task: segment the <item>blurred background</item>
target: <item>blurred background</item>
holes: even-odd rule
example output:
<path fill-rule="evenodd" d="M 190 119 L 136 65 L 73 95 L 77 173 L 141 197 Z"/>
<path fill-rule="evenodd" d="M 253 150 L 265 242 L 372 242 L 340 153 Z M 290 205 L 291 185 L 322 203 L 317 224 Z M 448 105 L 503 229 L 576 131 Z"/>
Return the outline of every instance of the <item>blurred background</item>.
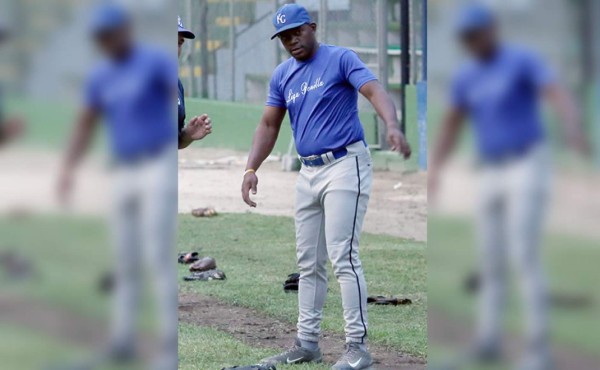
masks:
<path fill-rule="evenodd" d="M 600 254 L 600 234 L 597 227 L 600 205 L 595 189 L 600 185 L 600 74 L 600 4 L 596 1 L 540 0 L 481 1 L 496 12 L 504 40 L 522 45 L 538 54 L 557 74 L 559 83 L 567 88 L 574 97 L 591 150 L 590 156 L 583 156 L 568 148 L 559 120 L 554 111 L 543 105 L 543 112 L 552 160 L 551 200 L 543 215 L 545 223 L 541 245 L 541 255 L 549 286 L 550 334 L 558 369 L 586 369 L 599 368 L 598 343 L 600 304 L 596 282 L 600 276 L 596 267 Z M 443 363 L 458 357 L 474 344 L 480 289 L 477 278 L 481 254 L 476 243 L 476 224 L 478 220 L 475 212 L 478 179 L 473 139 L 469 124 L 467 124 L 454 155 L 446 161 L 435 202 L 430 202 L 428 224 L 429 249 L 428 259 L 429 287 L 429 360 L 433 363 Z M 432 147 L 439 137 L 442 116 L 450 101 L 450 84 L 465 56 L 456 38 L 454 27 L 459 8 L 466 0 L 430 1 L 428 28 L 429 60 L 429 136 Z M 495 367 L 480 367 L 499 369 L 513 368 L 526 347 L 523 338 L 525 324 L 518 275 L 512 274 L 509 280 L 509 295 L 503 320 L 507 328 L 505 339 L 507 358 Z M 479 368 L 475 365 L 461 368 Z"/>
<path fill-rule="evenodd" d="M 107 344 L 114 263 L 113 251 L 105 222 L 107 218 L 109 161 L 103 125 L 99 125 L 99 131 L 90 153 L 81 165 L 76 177 L 75 193 L 69 208 L 60 207 L 57 197 L 58 175 L 82 100 L 83 85 L 93 66 L 100 58 L 90 36 L 89 27 L 92 9 L 102 1 L 32 0 L 0 0 L 0 29 L 6 29 L 9 36 L 0 43 L 0 126 L 16 121 L 21 123 L 22 133 L 3 140 L 0 146 L 0 182 L 3 186 L 0 201 L 0 354 L 3 368 L 20 369 L 52 368 L 90 357 Z M 124 0 L 119 2 L 133 13 L 137 40 L 151 43 L 172 53 L 175 62 L 175 25 L 176 11 L 168 0 Z M 150 333 L 155 326 L 151 299 L 145 298 L 141 320 L 144 333 Z"/>
<path fill-rule="evenodd" d="M 273 12 L 285 3 L 295 1 L 266 0 L 179 0 L 179 11 L 185 23 L 199 37 L 186 45 L 181 60 L 180 77 L 184 84 L 191 112 L 199 107 L 198 99 L 204 99 L 200 105 L 204 111 L 210 112 L 222 127 L 202 145 L 207 145 L 247 150 L 250 144 L 247 138 L 254 129 L 266 100 L 271 73 L 278 64 L 289 57 L 279 42 L 270 40 Z M 321 42 L 350 48 L 355 51 L 388 89 L 403 119 L 403 124 L 414 150 L 418 147 L 418 125 L 417 84 L 426 79 L 424 49 L 426 3 L 422 1 L 386 0 L 370 1 L 348 0 L 299 0 L 295 2 L 306 7 L 319 26 L 318 37 Z M 360 98 L 359 108 L 369 144 L 373 149 L 386 149 L 376 115 L 366 99 Z M 275 151 L 286 152 L 291 139 L 289 125 L 285 125 Z M 424 170 L 426 162 L 425 152 L 417 155 L 405 166 L 409 169 L 417 169 L 419 157 Z M 425 103 L 421 109 L 425 112 Z M 235 131 L 238 135 L 229 135 Z"/>

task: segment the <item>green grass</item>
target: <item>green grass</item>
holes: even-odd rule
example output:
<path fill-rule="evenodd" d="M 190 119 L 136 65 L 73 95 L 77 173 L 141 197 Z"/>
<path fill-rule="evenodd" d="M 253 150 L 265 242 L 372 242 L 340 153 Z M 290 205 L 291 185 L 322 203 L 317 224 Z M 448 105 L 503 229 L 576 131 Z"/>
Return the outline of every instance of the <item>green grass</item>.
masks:
<path fill-rule="evenodd" d="M 260 105 L 252 105 L 248 104 L 216 101 L 186 98 L 186 111 L 190 117 L 198 114 L 207 113 L 212 117 L 214 129 L 212 134 L 202 141 L 196 142 L 192 145 L 198 147 L 231 149 L 245 151 L 249 150 L 254 132 L 262 114 L 264 107 Z M 415 154 L 405 165 L 415 170 L 417 166 L 417 154 L 418 142 L 416 94 L 416 89 L 412 86 L 407 89 L 407 137 Z M 362 111 L 359 115 L 364 128 L 366 140 L 370 144 L 376 143 L 376 121 L 374 112 Z M 287 153 L 291 135 L 291 129 L 288 116 L 286 117 L 273 153 Z M 399 156 L 395 156 L 387 161 L 400 162 Z"/>
<path fill-rule="evenodd" d="M 273 354 L 272 350 L 251 347 L 222 332 L 210 328 L 198 327 L 194 325 L 185 324 L 181 324 L 179 330 L 179 352 L 180 370 L 208 370 L 256 363 L 261 359 Z M 329 366 L 321 365 L 296 365 L 279 367 L 277 369 L 318 370 L 326 370 L 331 368 Z"/>
<path fill-rule="evenodd" d="M 226 272 L 228 279 L 223 282 L 203 283 L 199 282 L 180 284 L 180 290 L 214 296 L 231 303 L 255 309 L 275 318 L 293 323 L 297 317 L 297 296 L 283 293 L 281 284 L 288 274 L 296 271 L 294 232 L 293 219 L 284 217 L 273 217 L 250 214 L 226 214 L 210 219 L 198 219 L 185 215 L 180 216 L 178 250 L 200 250 L 201 254 L 216 257 L 219 267 Z M 400 295 L 409 297 L 414 300 L 414 305 L 394 307 L 369 307 L 370 326 L 370 340 L 375 343 L 388 346 L 418 356 L 425 356 L 427 349 L 426 306 L 426 280 L 425 244 L 392 237 L 364 234 L 361 240 L 361 253 L 370 295 Z M 343 334 L 343 321 L 339 287 L 330 270 L 330 289 L 325 309 L 323 330 Z M 180 267 L 180 278 L 186 274 L 186 267 Z"/>
<path fill-rule="evenodd" d="M 597 287 L 598 275 L 597 262 L 600 258 L 600 249 L 597 242 L 583 237 L 553 234 L 546 237 L 543 244 L 543 259 L 549 278 L 550 292 L 555 293 L 582 295 L 592 298 L 593 304 L 588 307 L 573 309 L 555 307 L 551 308 L 551 324 L 553 338 L 557 343 L 596 355 L 600 329 L 600 292 Z M 428 263 L 429 279 L 429 289 L 428 294 L 431 307 L 466 323 L 472 321 L 476 311 L 476 298 L 466 294 L 462 289 L 462 283 L 467 273 L 474 270 L 477 262 L 477 251 L 474 246 L 473 227 L 465 220 L 440 217 L 429 216 L 429 234 Z M 507 324 L 514 332 L 521 328 L 521 305 L 513 285 L 507 309 Z"/>

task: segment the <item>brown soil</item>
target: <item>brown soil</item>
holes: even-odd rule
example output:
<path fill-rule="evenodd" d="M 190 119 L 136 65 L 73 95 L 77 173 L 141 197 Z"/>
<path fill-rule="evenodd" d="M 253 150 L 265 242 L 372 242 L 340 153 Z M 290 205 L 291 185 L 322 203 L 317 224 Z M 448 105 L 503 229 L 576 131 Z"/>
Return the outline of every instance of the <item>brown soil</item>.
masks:
<path fill-rule="evenodd" d="M 275 353 L 288 347 L 295 336 L 296 331 L 294 325 L 271 318 L 259 312 L 250 309 L 232 305 L 211 297 L 187 293 L 182 293 L 180 297 L 179 309 L 180 315 L 180 321 L 204 327 L 210 327 L 230 334 L 251 346 L 256 347 L 273 348 Z M 380 370 L 397 370 L 401 369 L 422 370 L 426 369 L 426 360 L 403 354 L 395 350 L 370 344 L 369 348 L 375 360 L 375 369 Z M 324 333 L 320 345 L 324 355 L 324 361 L 328 363 L 334 363 L 343 350 L 344 337 L 339 334 Z"/>
<path fill-rule="evenodd" d="M 245 153 L 219 149 L 206 149 L 190 148 L 179 152 L 179 213 L 189 213 L 194 208 L 212 206 L 219 212 L 231 212 L 235 213 L 254 212 L 268 215 L 293 216 L 294 211 L 296 172 L 283 172 L 278 158 L 273 157 L 266 161 L 258 172 L 259 182 L 257 195 L 253 197 L 259 205 L 256 209 L 251 209 L 241 200 L 240 189 L 242 176 L 246 162 Z M 406 173 L 395 171 L 375 171 L 370 202 L 364 225 L 364 230 L 371 233 L 391 235 L 421 241 L 427 241 L 427 206 L 426 173 Z"/>

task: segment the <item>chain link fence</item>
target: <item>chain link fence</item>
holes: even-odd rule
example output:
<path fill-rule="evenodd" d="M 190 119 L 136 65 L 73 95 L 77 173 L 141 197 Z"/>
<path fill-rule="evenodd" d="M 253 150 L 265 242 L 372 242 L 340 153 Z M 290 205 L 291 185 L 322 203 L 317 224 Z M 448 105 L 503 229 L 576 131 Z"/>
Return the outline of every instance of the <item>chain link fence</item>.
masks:
<path fill-rule="evenodd" d="M 260 103 L 265 101 L 269 79 L 275 67 L 289 57 L 277 40 L 269 40 L 274 30 L 271 21 L 274 12 L 286 1 L 276 0 L 179 0 L 179 11 L 188 28 L 194 31 L 198 37 L 185 47 L 180 74 L 190 96 L 229 101 Z M 318 37 L 321 42 L 350 48 L 356 51 L 367 65 L 378 75 L 387 74 L 387 86 L 396 99 L 400 101 L 401 69 L 401 0 L 368 1 L 362 0 L 296 0 L 298 4 L 305 6 L 318 25 Z M 423 61 L 422 44 L 422 1 L 408 1 L 410 16 L 410 82 L 414 82 L 422 77 Z M 387 52 L 382 52 L 382 47 L 387 47 Z"/>

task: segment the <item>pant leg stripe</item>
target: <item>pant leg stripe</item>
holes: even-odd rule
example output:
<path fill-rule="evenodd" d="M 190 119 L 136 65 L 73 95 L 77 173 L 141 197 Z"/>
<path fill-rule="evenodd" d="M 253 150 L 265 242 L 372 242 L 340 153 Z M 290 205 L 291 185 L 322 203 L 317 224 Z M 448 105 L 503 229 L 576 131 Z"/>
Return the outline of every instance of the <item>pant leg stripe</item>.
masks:
<path fill-rule="evenodd" d="M 352 236 L 350 241 L 350 245 L 349 260 L 353 271 L 355 275 L 357 284 L 359 299 L 359 305 L 361 320 L 362 324 L 364 328 L 364 334 L 361 341 L 364 344 L 364 340 L 367 335 L 367 327 L 365 323 L 363 312 L 362 301 L 362 296 L 359 277 L 356 272 L 352 257 L 353 248 L 353 244 L 356 228 L 356 222 L 358 210 L 360 195 L 361 197 L 361 183 L 359 165 L 358 157 L 355 157 L 356 163 L 358 186 L 358 192 L 356 200 L 355 211 L 352 232 Z"/>

